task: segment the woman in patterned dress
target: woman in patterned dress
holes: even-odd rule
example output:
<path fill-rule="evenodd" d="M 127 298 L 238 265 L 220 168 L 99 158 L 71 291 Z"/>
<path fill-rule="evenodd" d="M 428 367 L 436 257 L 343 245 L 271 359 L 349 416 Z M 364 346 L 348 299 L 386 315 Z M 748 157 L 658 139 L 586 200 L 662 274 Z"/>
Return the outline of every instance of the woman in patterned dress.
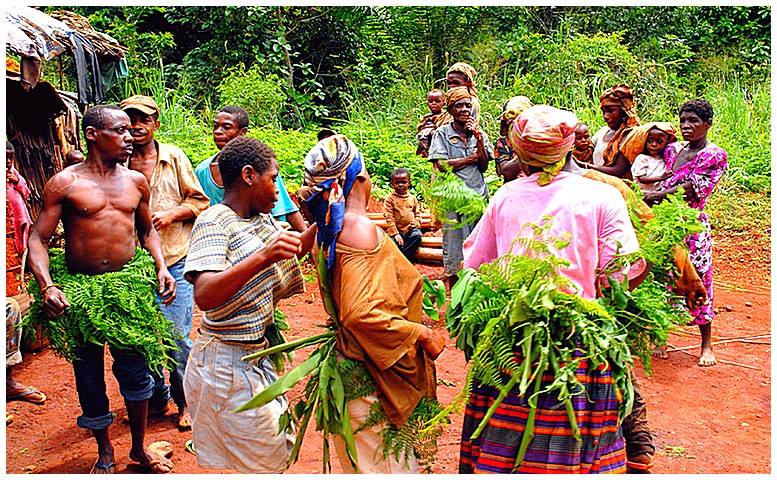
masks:
<path fill-rule="evenodd" d="M 667 172 L 671 171 L 672 176 L 664 182 L 660 191 L 645 193 L 645 201 L 649 204 L 660 203 L 669 194 L 675 193 L 682 187 L 688 205 L 700 211 L 698 219 L 706 227 L 703 232 L 688 236 L 686 240 L 692 262 L 697 270 L 708 293 L 709 300 L 707 304 L 695 308 L 690 312 L 693 319 L 693 324 L 699 325 L 702 338 L 701 353 L 698 365 L 703 366 L 711 366 L 716 364 L 711 342 L 711 326 L 713 318 L 712 245 L 711 229 L 709 219 L 704 209 L 708 198 L 728 167 L 727 152 L 707 139 L 707 133 L 712 124 L 713 112 L 712 105 L 706 100 L 698 99 L 686 102 L 680 107 L 679 114 L 680 128 L 684 141 L 670 144 L 665 151 L 665 160 L 667 164 Z M 659 346 L 654 353 L 658 357 L 667 358 L 665 346 Z"/>

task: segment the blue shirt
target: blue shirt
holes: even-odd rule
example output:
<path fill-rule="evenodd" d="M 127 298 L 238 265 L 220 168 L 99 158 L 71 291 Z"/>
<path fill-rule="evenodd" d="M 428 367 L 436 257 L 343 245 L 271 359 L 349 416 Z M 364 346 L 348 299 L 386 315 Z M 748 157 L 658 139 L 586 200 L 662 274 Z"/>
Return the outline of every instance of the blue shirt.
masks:
<path fill-rule="evenodd" d="M 205 193 L 210 200 L 210 206 L 220 203 L 223 198 L 224 188 L 217 185 L 214 180 L 210 170 L 210 166 L 212 162 L 218 154 L 215 154 L 207 159 L 197 166 L 195 173 Z M 270 213 L 276 220 L 286 221 L 286 215 L 299 211 L 299 209 L 289 195 L 279 174 L 275 181 L 276 188 L 278 189 L 278 200 Z"/>

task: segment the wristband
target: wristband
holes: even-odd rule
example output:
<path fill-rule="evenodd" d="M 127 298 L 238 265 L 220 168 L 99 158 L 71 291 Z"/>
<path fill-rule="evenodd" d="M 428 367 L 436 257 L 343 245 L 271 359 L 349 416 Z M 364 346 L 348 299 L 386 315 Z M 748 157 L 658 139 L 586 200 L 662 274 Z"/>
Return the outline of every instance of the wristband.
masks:
<path fill-rule="evenodd" d="M 60 289 L 61 290 L 62 289 L 61 285 L 54 283 L 51 284 L 41 289 L 40 292 L 41 295 L 44 295 L 46 291 L 53 287 L 56 287 Z"/>

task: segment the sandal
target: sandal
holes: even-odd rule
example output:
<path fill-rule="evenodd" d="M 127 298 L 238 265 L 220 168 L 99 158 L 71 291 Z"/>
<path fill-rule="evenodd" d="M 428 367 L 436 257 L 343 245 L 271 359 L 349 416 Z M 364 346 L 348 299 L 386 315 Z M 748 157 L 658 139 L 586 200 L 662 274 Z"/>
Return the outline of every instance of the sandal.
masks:
<path fill-rule="evenodd" d="M 7 401 L 19 400 L 41 405 L 45 402 L 47 398 L 46 395 L 41 392 L 37 389 L 33 387 L 28 387 L 26 391 L 19 393 L 5 396 Z"/>
<path fill-rule="evenodd" d="M 192 439 L 185 441 L 185 451 L 194 455 L 196 455 Z"/>

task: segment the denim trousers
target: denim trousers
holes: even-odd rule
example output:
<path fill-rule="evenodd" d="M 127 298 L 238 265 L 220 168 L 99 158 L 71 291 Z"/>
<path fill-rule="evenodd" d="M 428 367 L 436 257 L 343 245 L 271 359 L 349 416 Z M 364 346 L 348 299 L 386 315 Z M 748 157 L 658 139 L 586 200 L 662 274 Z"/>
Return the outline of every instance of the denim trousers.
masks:
<path fill-rule="evenodd" d="M 172 322 L 177 333 L 184 338 L 174 341 L 179 349 L 171 354 L 176 363 L 174 369 L 169 371 L 169 387 L 165 382 L 164 375 L 161 367 L 156 371 L 151 372 L 155 382 L 153 395 L 149 402 L 149 409 L 161 409 L 172 399 L 179 408 L 187 405 L 183 387 L 183 380 L 187 360 L 193 343 L 189 336 L 191 330 L 194 304 L 193 285 L 183 278 L 186 256 L 167 269 L 176 281 L 176 299 L 169 305 L 161 304 L 161 297 L 157 293 L 157 302 L 166 318 Z"/>
<path fill-rule="evenodd" d="M 105 346 L 90 343 L 80 348 L 76 353 L 77 360 L 73 361 L 73 365 L 76 382 L 76 388 L 83 414 L 77 418 L 77 425 L 82 428 L 96 430 L 106 429 L 113 423 L 113 415 L 109 408 L 109 401 L 106 391 L 104 364 L 104 358 Z M 113 360 L 112 371 L 119 384 L 121 396 L 126 400 L 138 402 L 151 398 L 153 387 L 153 382 L 147 362 L 138 354 L 130 351 L 109 347 Z"/>

